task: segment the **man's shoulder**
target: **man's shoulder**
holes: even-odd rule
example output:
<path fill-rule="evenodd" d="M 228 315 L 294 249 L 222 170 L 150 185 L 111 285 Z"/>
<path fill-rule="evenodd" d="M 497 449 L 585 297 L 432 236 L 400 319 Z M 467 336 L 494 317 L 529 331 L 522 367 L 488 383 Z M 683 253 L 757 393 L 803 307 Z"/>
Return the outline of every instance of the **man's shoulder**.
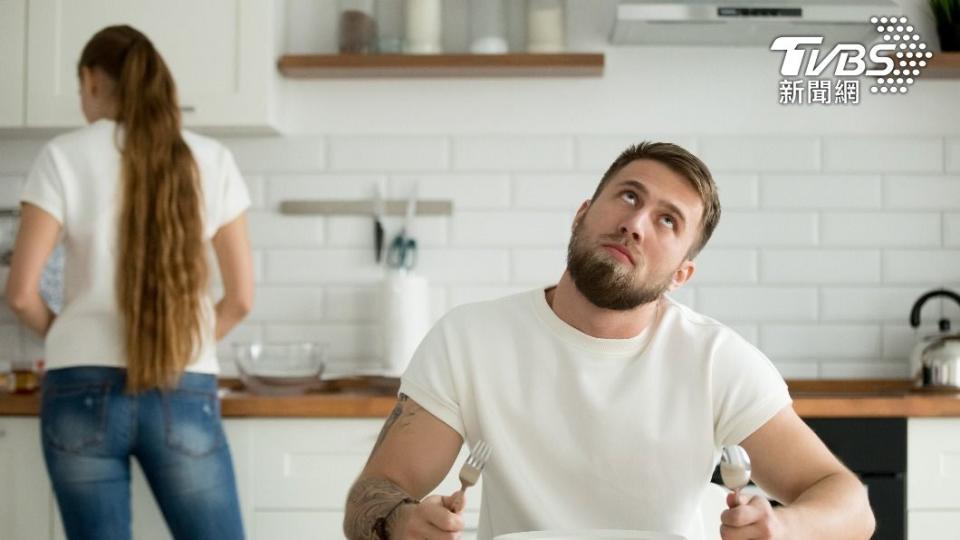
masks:
<path fill-rule="evenodd" d="M 685 338 L 708 342 L 714 342 L 721 341 L 732 344 L 750 344 L 747 340 L 736 331 L 725 324 L 707 315 L 700 313 L 670 297 L 664 296 L 663 324 L 673 332 L 684 334 Z"/>
<path fill-rule="evenodd" d="M 519 315 L 530 311 L 531 296 L 536 291 L 522 291 L 491 299 L 469 302 L 457 305 L 446 313 L 441 320 L 446 324 L 455 326 L 462 325 L 468 325 L 475 329 L 477 323 L 496 324 L 509 324 L 508 321 Z"/>

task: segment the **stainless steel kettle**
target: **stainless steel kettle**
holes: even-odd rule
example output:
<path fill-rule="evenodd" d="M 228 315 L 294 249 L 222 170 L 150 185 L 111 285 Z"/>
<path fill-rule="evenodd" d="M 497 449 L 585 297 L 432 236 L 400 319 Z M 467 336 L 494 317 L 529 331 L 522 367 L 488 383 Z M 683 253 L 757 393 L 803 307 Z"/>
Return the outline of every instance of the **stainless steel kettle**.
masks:
<path fill-rule="evenodd" d="M 942 317 L 939 321 L 939 333 L 922 339 L 914 348 L 911 358 L 911 371 L 916 386 L 924 388 L 960 391 L 960 333 L 950 333 L 950 321 Z M 944 289 L 936 289 L 923 294 L 913 305 L 910 315 L 910 325 L 917 330 L 920 325 L 920 312 L 924 303 L 932 298 L 941 296 L 950 298 L 960 304 L 960 295 L 952 291 Z"/>

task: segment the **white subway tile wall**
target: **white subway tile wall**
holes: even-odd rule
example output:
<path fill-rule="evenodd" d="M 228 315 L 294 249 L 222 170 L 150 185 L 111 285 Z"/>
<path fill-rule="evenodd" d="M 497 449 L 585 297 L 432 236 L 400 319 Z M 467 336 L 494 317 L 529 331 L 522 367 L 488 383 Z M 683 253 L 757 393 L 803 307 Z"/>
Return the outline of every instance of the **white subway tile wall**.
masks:
<path fill-rule="evenodd" d="M 672 297 L 729 325 L 763 350 L 787 378 L 908 377 L 908 356 L 918 336 L 933 330 L 939 316 L 960 318 L 960 308 L 935 300 L 922 311 L 924 325 L 919 334 L 906 323 L 909 310 L 918 295 L 934 287 L 960 288 L 960 139 L 933 137 L 644 135 L 540 135 L 349 135 L 226 139 L 247 181 L 253 204 L 249 217 L 259 284 L 254 312 L 220 347 L 229 359 L 231 344 L 254 340 L 317 340 L 329 343 L 333 370 L 344 371 L 374 369 L 382 352 L 377 290 L 384 271 L 374 263 L 371 219 L 359 216 L 291 216 L 279 214 L 279 202 L 294 199 L 361 199 L 371 197 L 378 182 L 390 198 L 405 199 L 416 185 L 420 198 L 452 200 L 454 215 L 416 218 L 420 248 L 418 269 L 430 280 L 433 318 L 457 305 L 494 298 L 554 282 L 563 270 L 571 224 L 578 206 L 590 196 L 607 167 L 628 144 L 644 139 L 673 140 L 698 153 L 714 171 L 724 211 L 714 238 L 698 258 L 696 276 Z M 0 140 L 0 207 L 12 206 L 42 140 Z M 3 307 L 0 311 L 0 347 L 26 356 L 42 354 L 41 348 Z M 387 241 L 402 227 L 401 217 L 387 218 Z"/>

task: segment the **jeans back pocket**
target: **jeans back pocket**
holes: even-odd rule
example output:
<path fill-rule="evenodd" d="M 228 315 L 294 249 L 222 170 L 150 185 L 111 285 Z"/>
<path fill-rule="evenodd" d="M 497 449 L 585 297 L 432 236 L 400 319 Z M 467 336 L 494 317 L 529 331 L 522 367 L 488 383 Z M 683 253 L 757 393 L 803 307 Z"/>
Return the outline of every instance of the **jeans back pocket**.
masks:
<path fill-rule="evenodd" d="M 216 394 L 212 392 L 178 389 L 163 395 L 163 404 L 166 438 L 169 447 L 191 456 L 201 456 L 214 452 L 225 444 L 225 436 L 220 418 L 219 400 Z"/>
<path fill-rule="evenodd" d="M 61 451 L 77 453 L 94 448 L 103 444 L 107 428 L 107 408 L 109 385 L 102 383 L 87 383 L 74 385 L 54 386 L 43 390 L 41 417 L 44 443 Z"/>

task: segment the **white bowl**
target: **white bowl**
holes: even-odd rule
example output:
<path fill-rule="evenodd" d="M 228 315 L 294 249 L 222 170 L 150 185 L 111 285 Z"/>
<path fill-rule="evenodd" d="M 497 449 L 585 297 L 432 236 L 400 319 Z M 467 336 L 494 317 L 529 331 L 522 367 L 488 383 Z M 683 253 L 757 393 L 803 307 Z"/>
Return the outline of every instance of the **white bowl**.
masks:
<path fill-rule="evenodd" d="M 686 540 L 681 536 L 672 534 L 650 531 L 628 530 L 596 529 L 588 530 L 566 531 L 536 531 L 513 533 L 495 536 L 494 540 Z"/>

